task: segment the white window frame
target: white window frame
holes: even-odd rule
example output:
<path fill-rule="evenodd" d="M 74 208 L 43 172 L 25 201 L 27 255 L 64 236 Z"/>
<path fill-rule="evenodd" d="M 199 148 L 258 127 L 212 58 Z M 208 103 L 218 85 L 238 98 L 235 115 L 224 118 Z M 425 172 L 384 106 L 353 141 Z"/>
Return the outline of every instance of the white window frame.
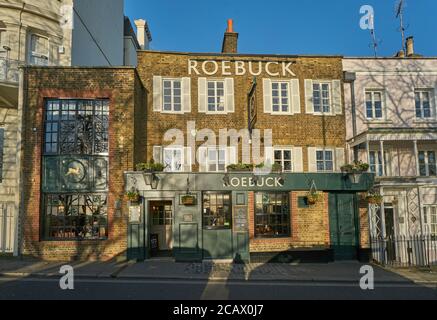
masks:
<path fill-rule="evenodd" d="M 292 113 L 292 102 L 290 94 L 291 86 L 290 88 L 291 84 L 290 81 L 272 80 L 271 85 L 271 113 L 276 115 L 281 114 L 285 114 L 287 115 Z M 273 86 L 274 84 L 278 84 L 278 95 L 277 99 L 279 100 L 279 111 L 274 111 L 274 108 L 275 104 L 273 101 L 276 97 L 272 96 L 274 91 Z M 288 105 L 287 111 L 283 111 L 282 108 L 283 106 L 282 99 L 287 99 L 288 101 Z M 282 86 L 284 83 L 287 87 L 286 92 L 287 92 L 286 97 L 282 97 L 282 90 L 283 92 Z"/>
<path fill-rule="evenodd" d="M 294 157 L 293 148 L 291 147 L 284 147 L 278 146 L 273 148 L 273 163 L 281 162 L 280 163 L 281 167 L 282 165 L 283 172 L 294 172 Z M 289 161 L 291 165 L 291 170 L 285 170 L 285 165 L 283 164 L 287 161 Z M 285 160 L 284 157 L 284 153 L 287 152 L 285 151 L 290 152 L 290 158 L 289 160 Z M 276 151 L 277 152 L 281 152 L 281 159 L 278 161 L 275 156 Z"/>
<path fill-rule="evenodd" d="M 205 162 L 206 160 L 206 172 L 226 172 L 227 170 L 227 165 L 229 162 L 228 148 L 226 147 L 220 146 L 216 146 L 218 147 L 208 147 L 206 151 L 207 151 L 206 157 Z M 224 164 L 224 170 L 219 170 L 219 167 L 222 161 L 221 160 L 219 154 L 220 156 L 220 151 L 224 151 L 224 161 L 223 166 Z M 216 152 L 216 159 L 211 161 L 210 156 L 210 152 Z M 215 165 L 216 170 L 210 170 L 210 165 Z"/>
<path fill-rule="evenodd" d="M 426 89 L 416 88 L 414 91 L 414 100 L 415 116 L 416 120 L 423 121 L 432 120 L 435 118 L 434 103 L 433 105 L 434 98 L 433 100 L 434 90 L 432 89 Z M 430 116 L 428 117 L 424 117 L 423 98 L 423 94 L 426 93 L 428 94 L 430 112 Z M 420 94 L 420 110 L 421 116 L 417 117 L 416 95 L 416 94 Z"/>
<path fill-rule="evenodd" d="M 437 151 L 435 150 L 419 150 L 418 153 L 417 157 L 419 162 L 419 157 L 420 153 L 424 153 L 425 167 L 426 175 L 424 176 L 421 175 L 420 170 L 420 166 L 421 166 L 420 162 L 419 163 L 419 169 L 418 176 L 425 177 L 430 177 L 430 172 L 429 167 L 430 169 L 429 157 L 429 153 L 432 152 L 434 153 L 435 161 L 436 159 L 436 164 L 435 164 L 437 167 Z"/>
<path fill-rule="evenodd" d="M 335 167 L 336 169 L 335 162 L 335 150 L 330 148 L 317 148 L 315 151 L 315 158 L 316 164 L 315 162 L 317 172 L 324 173 L 324 172 L 328 173 L 335 172 Z M 331 152 L 332 157 L 332 170 L 326 170 L 326 161 L 327 163 L 326 156 L 326 152 Z M 318 167 L 318 163 L 321 162 L 321 161 L 317 159 L 317 153 L 319 152 L 323 152 L 323 158 L 324 170 L 319 170 Z"/>
<path fill-rule="evenodd" d="M 50 63 L 50 41 L 49 37 L 36 33 L 31 33 L 29 39 L 29 46 L 28 55 L 29 63 L 30 65 L 43 66 L 48 66 Z M 36 52 L 32 51 L 32 47 L 33 39 L 34 37 L 43 38 L 47 40 L 47 51 L 46 53 Z M 34 57 L 39 58 L 47 58 L 47 65 L 41 65 L 32 63 Z"/>
<path fill-rule="evenodd" d="M 380 121 L 384 120 L 385 112 L 385 106 L 384 97 L 385 93 L 384 90 L 379 89 L 375 89 L 367 88 L 364 91 L 364 109 L 365 117 L 367 121 Z M 379 93 L 381 97 L 381 117 L 376 117 L 375 114 L 376 114 L 375 107 L 375 93 Z M 367 94 L 370 93 L 372 101 L 371 100 L 372 106 L 372 117 L 368 117 L 367 110 Z"/>
<path fill-rule="evenodd" d="M 314 80 L 312 82 L 313 97 L 312 95 L 313 105 L 313 114 L 316 115 L 330 115 L 334 114 L 333 96 L 332 87 L 332 81 Z M 329 101 L 329 112 L 325 112 L 323 109 L 322 87 L 322 86 L 324 84 L 328 85 Z M 316 108 L 315 101 L 315 95 L 314 97 L 315 92 L 314 88 L 317 84 L 319 87 L 321 103 L 320 108 L 321 106 L 321 111 L 315 111 L 315 106 Z"/>
<path fill-rule="evenodd" d="M 436 236 L 437 238 L 437 204 L 432 204 L 434 205 L 424 205 L 423 208 L 424 221 L 425 225 L 429 228 L 429 232 L 432 236 Z M 433 232 L 433 228 L 434 226 L 435 230 Z M 435 219 L 434 221 L 433 223 L 433 218 Z"/>
<path fill-rule="evenodd" d="M 162 158 L 164 165 L 167 165 L 166 160 L 166 152 L 173 152 L 171 156 L 172 156 L 170 167 L 170 168 L 167 167 L 163 170 L 166 172 L 184 172 L 184 148 L 182 147 L 164 147 L 162 153 Z M 177 152 L 175 151 L 180 152 L 181 157 L 180 158 L 180 166 L 179 170 L 177 169 L 175 160 L 176 160 L 174 152 Z"/>
<path fill-rule="evenodd" d="M 161 113 L 176 114 L 183 114 L 184 112 L 183 107 L 184 109 L 183 102 L 183 83 L 182 78 L 163 78 L 162 81 L 162 109 Z M 165 110 L 165 106 L 166 104 L 165 99 L 166 95 L 164 94 L 166 89 L 165 85 L 166 81 L 171 83 L 171 89 L 170 87 L 171 92 L 170 96 L 171 100 L 171 110 Z M 180 97 L 179 95 L 180 101 L 180 111 L 176 111 L 175 108 L 176 102 L 175 104 L 175 99 L 176 97 L 174 93 L 176 89 L 175 88 L 174 83 L 179 81 L 180 85 Z"/>
<path fill-rule="evenodd" d="M 206 114 L 226 114 L 228 113 L 226 109 L 226 86 L 225 79 L 207 79 L 206 82 L 206 101 L 207 99 L 206 108 Z M 223 107 L 223 111 L 216 110 L 218 109 L 218 98 L 219 100 L 217 84 L 222 82 L 223 86 L 223 94 L 221 103 Z M 209 93 L 209 85 L 210 83 L 214 83 L 214 96 L 210 97 Z M 214 98 L 215 102 L 214 103 L 215 110 L 213 111 L 209 110 L 209 104 L 210 106 L 209 100 L 211 98 Z"/>

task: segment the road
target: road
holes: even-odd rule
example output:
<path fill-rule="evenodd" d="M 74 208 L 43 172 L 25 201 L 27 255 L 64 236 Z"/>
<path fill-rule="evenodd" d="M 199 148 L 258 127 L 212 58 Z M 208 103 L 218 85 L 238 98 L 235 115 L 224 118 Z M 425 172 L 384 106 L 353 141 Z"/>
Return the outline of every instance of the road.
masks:
<path fill-rule="evenodd" d="M 71 300 L 80 299 L 91 300 L 95 299 L 148 300 L 268 300 L 311 299 L 358 299 L 362 300 L 371 299 L 418 299 L 437 300 L 437 287 L 427 287 L 411 284 L 380 284 L 376 283 L 374 291 L 362 291 L 357 284 L 349 283 L 317 283 L 309 282 L 305 283 L 291 282 L 221 282 L 153 280 L 97 279 L 76 279 L 74 290 L 60 290 L 58 279 L 28 278 L 17 279 L 9 278 L 0 278 L 0 300 L 11 299 L 28 299 L 32 300 L 47 299 Z"/>

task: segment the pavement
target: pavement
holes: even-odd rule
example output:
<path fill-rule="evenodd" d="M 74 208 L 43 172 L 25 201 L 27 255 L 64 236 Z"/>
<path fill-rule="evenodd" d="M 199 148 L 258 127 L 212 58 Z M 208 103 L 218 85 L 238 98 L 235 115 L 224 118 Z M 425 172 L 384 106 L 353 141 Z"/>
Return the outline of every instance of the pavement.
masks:
<path fill-rule="evenodd" d="M 0 257 L 0 277 L 21 278 L 28 277 L 59 278 L 61 265 L 69 265 L 73 267 L 75 278 L 92 279 L 157 280 L 197 280 L 220 281 L 249 281 L 290 282 L 318 282 L 357 283 L 362 276 L 360 270 L 363 264 L 356 262 L 337 262 L 325 264 L 258 264 L 254 263 L 246 264 L 238 264 L 214 262 L 192 263 L 176 263 L 169 259 L 163 259 L 149 260 L 145 262 L 117 262 L 113 261 L 107 262 L 49 262 L 26 258 Z M 373 264 L 376 283 L 384 283 L 399 284 L 414 283 L 428 285 L 437 285 L 437 272 L 414 269 L 384 269 Z"/>

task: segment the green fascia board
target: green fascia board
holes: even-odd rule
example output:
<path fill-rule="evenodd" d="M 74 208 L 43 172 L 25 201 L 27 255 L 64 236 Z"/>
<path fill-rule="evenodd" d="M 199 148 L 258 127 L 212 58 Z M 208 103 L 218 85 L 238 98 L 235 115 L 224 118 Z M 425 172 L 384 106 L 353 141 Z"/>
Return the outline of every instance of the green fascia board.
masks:
<path fill-rule="evenodd" d="M 263 176 L 258 176 L 258 185 L 253 184 L 253 173 L 233 173 L 155 173 L 159 181 L 156 191 L 177 191 L 184 192 L 188 189 L 191 191 L 262 191 L 306 191 L 310 190 L 313 180 L 318 191 L 353 192 L 365 192 L 371 189 L 374 185 L 375 179 L 375 175 L 370 173 L 363 173 L 360 178 L 358 183 L 354 183 L 349 175 L 341 173 L 288 173 L 278 174 L 274 173 Z M 126 185 L 127 190 L 133 187 L 130 181 L 135 181 L 135 187 L 140 191 L 152 191 L 151 187 L 145 184 L 143 173 L 139 172 L 125 172 L 127 184 Z M 225 184 L 224 179 L 226 175 L 230 184 Z M 278 180 L 283 179 L 283 184 Z M 189 186 L 186 184 L 189 180 Z"/>

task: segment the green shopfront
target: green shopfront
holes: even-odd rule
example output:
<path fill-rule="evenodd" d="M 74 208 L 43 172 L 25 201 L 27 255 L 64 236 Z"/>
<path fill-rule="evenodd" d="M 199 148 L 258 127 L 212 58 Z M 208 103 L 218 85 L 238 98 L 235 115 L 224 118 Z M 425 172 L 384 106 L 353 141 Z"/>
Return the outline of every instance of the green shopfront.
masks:
<path fill-rule="evenodd" d="M 373 185 L 373 174 L 363 174 L 358 182 L 353 182 L 351 178 L 343 174 L 273 174 L 262 176 L 255 176 L 251 173 L 156 173 L 128 172 L 125 175 L 126 183 L 126 191 L 137 191 L 140 196 L 138 201 L 128 203 L 129 216 L 128 237 L 128 259 L 142 260 L 164 255 L 172 257 L 177 261 L 228 260 L 247 262 L 263 258 L 267 262 L 279 257 L 302 261 L 302 257 L 317 261 L 352 260 L 366 255 L 368 246 L 363 240 L 367 237 L 361 233 L 368 233 L 367 215 L 360 215 L 359 200 L 359 193 L 368 191 Z M 321 196 L 317 203 L 309 203 L 307 195 L 316 189 Z"/>

